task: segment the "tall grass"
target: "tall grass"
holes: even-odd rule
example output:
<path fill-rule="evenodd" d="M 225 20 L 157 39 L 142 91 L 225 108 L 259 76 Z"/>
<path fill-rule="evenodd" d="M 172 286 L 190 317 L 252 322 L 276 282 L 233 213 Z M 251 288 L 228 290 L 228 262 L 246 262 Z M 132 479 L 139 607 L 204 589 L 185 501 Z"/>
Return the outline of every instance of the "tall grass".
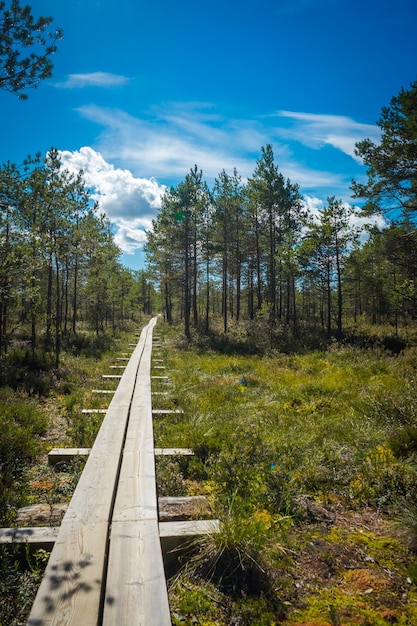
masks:
<path fill-rule="evenodd" d="M 239 589 L 245 593 L 265 593 L 265 580 L 274 580 L 275 589 L 285 589 L 281 572 L 287 567 L 287 559 L 268 561 L 272 545 L 278 546 L 284 555 L 291 555 L 295 531 L 306 521 L 326 522 L 326 506 L 359 511 L 365 507 L 384 512 L 394 520 L 402 506 L 401 526 L 407 525 L 409 546 L 417 545 L 415 506 L 410 506 L 416 494 L 417 470 L 414 453 L 417 449 L 417 417 L 416 352 L 412 347 L 397 356 L 378 345 L 368 348 L 337 344 L 305 354 L 269 353 L 265 355 L 225 354 L 207 347 L 183 345 L 176 348 L 171 341 L 171 348 L 165 352 L 165 364 L 172 381 L 172 393 L 185 414 L 155 423 L 156 446 L 182 446 L 194 448 L 195 456 L 182 469 L 182 488 L 209 496 L 222 523 L 220 535 L 207 537 L 200 542 L 196 556 L 183 575 L 197 574 L 229 593 Z M 268 519 L 272 523 L 259 527 L 259 519 Z M 280 607 L 268 605 L 276 617 Z"/>
<path fill-rule="evenodd" d="M 317 497 L 331 493 L 350 499 L 352 504 L 374 503 L 396 497 L 392 487 L 387 494 L 387 481 L 394 473 L 399 481 L 404 480 L 403 471 L 395 456 L 382 451 L 392 446 L 393 425 L 403 428 L 401 416 L 405 406 L 409 407 L 408 418 L 414 423 L 414 407 L 417 403 L 415 387 L 404 382 L 411 363 L 405 354 L 400 360 L 371 350 L 366 352 L 348 347 L 319 352 L 299 356 L 274 355 L 266 357 L 243 357 L 191 350 L 169 353 L 169 369 L 173 384 L 173 392 L 185 410 L 185 416 L 156 426 L 158 445 L 179 445 L 195 447 L 200 476 L 203 472 L 199 461 L 203 460 L 208 480 L 215 480 L 218 497 L 228 498 L 233 494 L 243 495 L 262 505 L 275 506 L 280 513 L 288 513 L 297 494 L 308 493 Z M 413 437 L 413 427 L 408 426 L 408 437 Z"/>

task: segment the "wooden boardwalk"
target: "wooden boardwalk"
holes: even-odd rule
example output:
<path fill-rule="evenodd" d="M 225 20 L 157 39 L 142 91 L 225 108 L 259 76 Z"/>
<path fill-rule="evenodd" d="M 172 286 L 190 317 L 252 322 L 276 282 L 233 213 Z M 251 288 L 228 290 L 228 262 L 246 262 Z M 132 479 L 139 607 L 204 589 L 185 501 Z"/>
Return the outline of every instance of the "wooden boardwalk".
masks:
<path fill-rule="evenodd" d="M 153 327 L 157 321 L 154 317 L 143 330 L 113 396 L 85 467 L 56 537 L 54 546 L 28 621 L 29 626 L 63 625 L 68 626 L 167 626 L 171 624 L 161 545 L 156 486 L 150 375 Z"/>

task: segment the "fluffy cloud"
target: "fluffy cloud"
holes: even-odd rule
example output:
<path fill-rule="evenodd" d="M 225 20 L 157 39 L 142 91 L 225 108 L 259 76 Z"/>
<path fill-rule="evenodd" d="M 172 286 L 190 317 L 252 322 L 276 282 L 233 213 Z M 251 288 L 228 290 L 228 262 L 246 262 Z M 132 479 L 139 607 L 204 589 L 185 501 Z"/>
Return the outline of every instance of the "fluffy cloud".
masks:
<path fill-rule="evenodd" d="M 166 188 L 152 178 L 139 178 L 134 176 L 130 170 L 117 168 L 112 164 L 106 161 L 101 154 L 90 147 L 83 147 L 78 151 L 60 151 L 60 156 L 63 166 L 72 172 L 78 173 L 82 168 L 85 182 L 92 190 L 92 198 L 99 202 L 100 207 L 114 225 L 116 230 L 115 241 L 122 251 L 132 254 L 143 245 L 146 238 L 145 233 L 152 225 L 152 220 L 155 216 L 161 204 L 161 198 Z"/>
<path fill-rule="evenodd" d="M 131 254 L 142 247 L 145 236 L 161 203 L 161 197 L 167 187 L 157 182 L 155 176 L 169 184 L 177 184 L 196 163 L 201 168 L 209 185 L 223 168 L 230 173 L 235 167 L 244 180 L 252 175 L 263 144 L 273 143 L 275 158 L 281 172 L 293 182 L 298 184 L 308 206 L 317 212 L 323 204 L 319 197 L 335 196 L 345 201 L 351 201 L 350 184 L 352 176 L 359 180 L 364 174 L 364 168 L 354 155 L 354 144 L 365 137 L 379 141 L 379 127 L 359 123 L 346 116 L 320 115 L 303 112 L 281 111 L 253 119 L 227 118 L 217 113 L 210 103 L 174 103 L 156 108 L 145 115 L 135 116 L 121 110 L 90 104 L 76 109 L 81 116 L 102 127 L 94 149 L 86 146 L 75 152 L 62 151 L 60 155 L 65 166 L 74 171 L 83 169 L 86 182 L 92 189 L 103 210 L 116 227 L 115 241 L 123 251 Z M 358 224 L 364 219 L 356 215 L 355 219 Z"/>

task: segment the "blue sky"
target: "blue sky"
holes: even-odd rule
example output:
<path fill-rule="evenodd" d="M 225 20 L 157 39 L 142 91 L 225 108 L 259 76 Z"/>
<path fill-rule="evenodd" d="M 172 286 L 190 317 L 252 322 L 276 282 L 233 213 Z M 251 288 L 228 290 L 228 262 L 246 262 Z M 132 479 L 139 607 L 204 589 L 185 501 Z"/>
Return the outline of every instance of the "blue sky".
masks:
<path fill-rule="evenodd" d="M 377 119 L 392 97 L 417 78 L 417 3 L 413 0 L 229 0 L 196 1 L 92 0 L 25 0 L 32 6 L 34 15 L 50 15 L 65 34 L 54 57 L 54 76 L 30 92 L 27 102 L 0 91 L 1 130 L 0 160 L 21 163 L 27 154 L 46 153 L 51 146 L 59 149 L 67 168 L 84 168 L 86 181 L 93 186 L 102 208 L 113 222 L 116 241 L 123 251 L 122 261 L 133 269 L 142 266 L 144 233 L 158 209 L 164 186 L 179 183 L 195 163 L 201 168 L 209 185 L 222 169 L 231 172 L 235 166 L 243 179 L 252 175 L 262 145 L 271 142 L 280 171 L 298 186 L 311 207 L 319 207 L 329 194 L 351 203 L 350 179 L 363 179 L 366 170 L 354 154 L 354 143 L 367 136 L 378 142 Z"/>

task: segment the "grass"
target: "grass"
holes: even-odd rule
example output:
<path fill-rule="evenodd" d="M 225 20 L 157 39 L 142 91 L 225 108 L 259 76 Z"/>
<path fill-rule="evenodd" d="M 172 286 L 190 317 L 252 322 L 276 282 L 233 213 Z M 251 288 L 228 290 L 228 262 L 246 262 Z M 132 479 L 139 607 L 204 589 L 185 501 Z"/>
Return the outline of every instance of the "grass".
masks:
<path fill-rule="evenodd" d="M 186 412 L 186 418 L 156 425 L 156 435 L 160 446 L 178 445 L 196 447 L 197 457 L 203 457 L 205 468 L 227 499 L 233 492 L 282 507 L 290 504 L 287 498 L 304 492 L 324 495 L 334 492 L 357 503 L 363 498 L 377 504 L 395 495 L 386 491 L 390 478 L 408 482 L 406 473 L 388 449 L 392 410 L 390 406 L 383 407 L 379 391 L 382 385 L 387 390 L 387 377 L 392 386 L 402 385 L 403 375 L 397 364 L 381 363 L 381 357 L 368 354 L 361 360 L 356 350 L 350 350 L 340 359 L 340 352 L 324 354 L 317 353 L 298 357 L 227 357 L 213 353 L 198 354 L 190 350 L 186 353 L 173 354 L 170 359 L 174 392 Z M 381 406 L 377 416 L 375 410 L 376 400 Z M 245 387 L 238 382 L 243 376 Z M 405 395 L 398 394 L 403 404 Z"/>
<path fill-rule="evenodd" d="M 193 558 L 171 586 L 171 603 L 182 617 L 177 623 L 244 624 L 326 625 L 349 624 L 376 626 L 394 623 L 413 624 L 415 620 L 415 556 L 417 511 L 415 507 L 417 468 L 414 456 L 417 428 L 416 350 L 410 347 L 397 356 L 381 348 L 381 342 L 375 340 L 369 348 L 335 344 L 324 350 L 301 354 L 235 355 L 180 344 L 175 349 L 172 336 L 164 358 L 178 405 L 185 410 L 184 416 L 158 422 L 155 426 L 156 445 L 193 447 L 196 455 L 180 470 L 183 489 L 209 495 L 222 523 L 220 536 L 203 539 Z M 189 618 L 178 609 L 187 602 L 188 586 L 195 598 L 199 584 L 206 602 L 207 583 L 215 586 L 223 601 L 213 601 L 212 608 L 223 606 L 222 616 L 207 622 L 191 610 Z M 373 565 L 384 560 L 384 547 L 394 540 L 399 542 L 391 567 L 395 573 L 388 588 L 384 568 Z M 337 528 L 338 518 L 349 518 L 357 532 L 348 538 L 343 532 L 339 543 L 325 539 L 329 528 Z M 369 510 L 380 521 L 373 540 L 374 550 L 364 555 L 363 535 Z M 316 531 L 325 548 L 311 554 L 307 546 L 309 534 Z M 302 562 L 307 563 L 305 571 L 309 589 L 293 588 Z M 352 552 L 354 575 L 338 557 L 345 549 Z M 325 578 L 316 577 L 309 569 L 324 569 Z M 271 523 L 260 530 L 257 519 L 268 519 Z M 366 590 L 358 584 L 369 579 Z M 188 582 L 181 587 L 181 575 Z M 407 600 L 393 602 L 397 596 Z"/>

